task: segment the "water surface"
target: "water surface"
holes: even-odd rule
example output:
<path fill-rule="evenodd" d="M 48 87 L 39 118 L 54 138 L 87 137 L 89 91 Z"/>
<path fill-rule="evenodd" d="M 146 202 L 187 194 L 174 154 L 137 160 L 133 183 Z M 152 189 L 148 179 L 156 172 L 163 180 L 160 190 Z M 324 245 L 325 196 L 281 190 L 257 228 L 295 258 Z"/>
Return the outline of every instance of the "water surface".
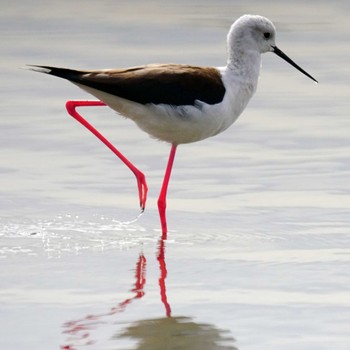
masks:
<path fill-rule="evenodd" d="M 349 269 L 350 193 L 349 50 L 349 5 L 347 1 L 323 2 L 286 2 L 178 1 L 125 1 L 62 1 L 56 4 L 40 1 L 1 2 L 0 7 L 1 64 L 0 169 L 0 257 L 2 264 L 0 279 L 0 349 L 163 349 L 166 343 L 169 349 L 266 349 L 347 350 L 350 346 L 350 282 Z M 278 30 L 277 45 L 321 82 L 318 86 L 274 55 L 265 54 L 258 91 L 244 113 L 233 127 L 217 137 L 198 143 L 179 147 L 168 194 L 168 225 L 170 229 L 167 241 L 161 241 L 156 202 L 170 148 L 165 144 L 152 140 L 133 125 L 106 108 L 85 109 L 83 114 L 146 174 L 150 190 L 146 212 L 136 220 L 139 212 L 136 184 L 132 174 L 97 140 L 67 115 L 64 106 L 66 100 L 91 98 L 82 91 L 62 80 L 18 69 L 28 63 L 84 68 L 124 67 L 157 62 L 173 62 L 220 66 L 225 64 L 225 39 L 230 23 L 245 12 L 262 14 L 274 21 Z"/>

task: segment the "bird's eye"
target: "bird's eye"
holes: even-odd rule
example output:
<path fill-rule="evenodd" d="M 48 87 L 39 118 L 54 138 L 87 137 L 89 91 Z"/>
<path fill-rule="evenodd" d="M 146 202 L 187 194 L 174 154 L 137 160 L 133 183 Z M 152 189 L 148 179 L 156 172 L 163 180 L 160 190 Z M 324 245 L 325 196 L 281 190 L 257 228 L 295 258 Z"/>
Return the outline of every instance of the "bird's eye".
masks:
<path fill-rule="evenodd" d="M 265 32 L 264 34 L 264 38 L 267 39 L 269 39 L 271 36 L 270 32 Z"/>

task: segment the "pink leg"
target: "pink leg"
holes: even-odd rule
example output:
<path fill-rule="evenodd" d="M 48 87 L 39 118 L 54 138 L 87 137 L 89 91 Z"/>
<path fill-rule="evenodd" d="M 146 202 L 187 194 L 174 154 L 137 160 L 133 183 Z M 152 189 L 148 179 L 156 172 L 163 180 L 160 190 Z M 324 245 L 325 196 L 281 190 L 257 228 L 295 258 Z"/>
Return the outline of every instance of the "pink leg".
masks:
<path fill-rule="evenodd" d="M 120 158 L 123 163 L 133 172 L 137 180 L 139 196 L 140 204 L 142 212 L 144 211 L 146 203 L 148 187 L 147 186 L 145 177 L 143 173 L 139 170 L 122 154 L 95 128 L 80 115 L 76 110 L 77 107 L 90 106 L 106 106 L 102 101 L 67 101 L 66 108 L 69 114 L 73 117 L 85 127 L 106 145 L 116 156 Z"/>
<path fill-rule="evenodd" d="M 177 146 L 173 144 L 170 153 L 166 170 L 161 190 L 158 200 L 158 207 L 160 218 L 163 236 L 163 239 L 166 239 L 167 230 L 166 215 L 165 213 L 166 209 L 166 198 L 169 181 L 174 160 L 177 147 Z"/>

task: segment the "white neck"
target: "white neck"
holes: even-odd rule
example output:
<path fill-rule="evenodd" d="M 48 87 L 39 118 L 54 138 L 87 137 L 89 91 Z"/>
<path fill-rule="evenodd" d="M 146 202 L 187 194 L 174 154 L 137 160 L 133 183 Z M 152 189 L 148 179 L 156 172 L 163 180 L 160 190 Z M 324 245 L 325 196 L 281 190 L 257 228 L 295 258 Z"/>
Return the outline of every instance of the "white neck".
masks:
<path fill-rule="evenodd" d="M 254 90 L 256 89 L 261 67 L 261 54 L 254 50 L 246 50 L 242 51 L 237 48 L 233 51 L 229 51 L 228 59 L 227 64 L 227 68 L 233 72 L 237 77 L 239 76 L 245 81 L 250 84 L 253 84 Z"/>

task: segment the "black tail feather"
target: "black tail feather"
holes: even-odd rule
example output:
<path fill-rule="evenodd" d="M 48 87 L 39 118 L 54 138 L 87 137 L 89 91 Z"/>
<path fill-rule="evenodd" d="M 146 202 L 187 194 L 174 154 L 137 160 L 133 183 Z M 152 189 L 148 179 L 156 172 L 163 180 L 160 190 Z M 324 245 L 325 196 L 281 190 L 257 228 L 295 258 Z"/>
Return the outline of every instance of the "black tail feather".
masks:
<path fill-rule="evenodd" d="M 32 65 L 28 65 L 30 70 L 55 76 L 75 82 L 81 80 L 79 79 L 84 72 L 79 71 L 71 69 L 55 67 L 50 66 Z"/>

